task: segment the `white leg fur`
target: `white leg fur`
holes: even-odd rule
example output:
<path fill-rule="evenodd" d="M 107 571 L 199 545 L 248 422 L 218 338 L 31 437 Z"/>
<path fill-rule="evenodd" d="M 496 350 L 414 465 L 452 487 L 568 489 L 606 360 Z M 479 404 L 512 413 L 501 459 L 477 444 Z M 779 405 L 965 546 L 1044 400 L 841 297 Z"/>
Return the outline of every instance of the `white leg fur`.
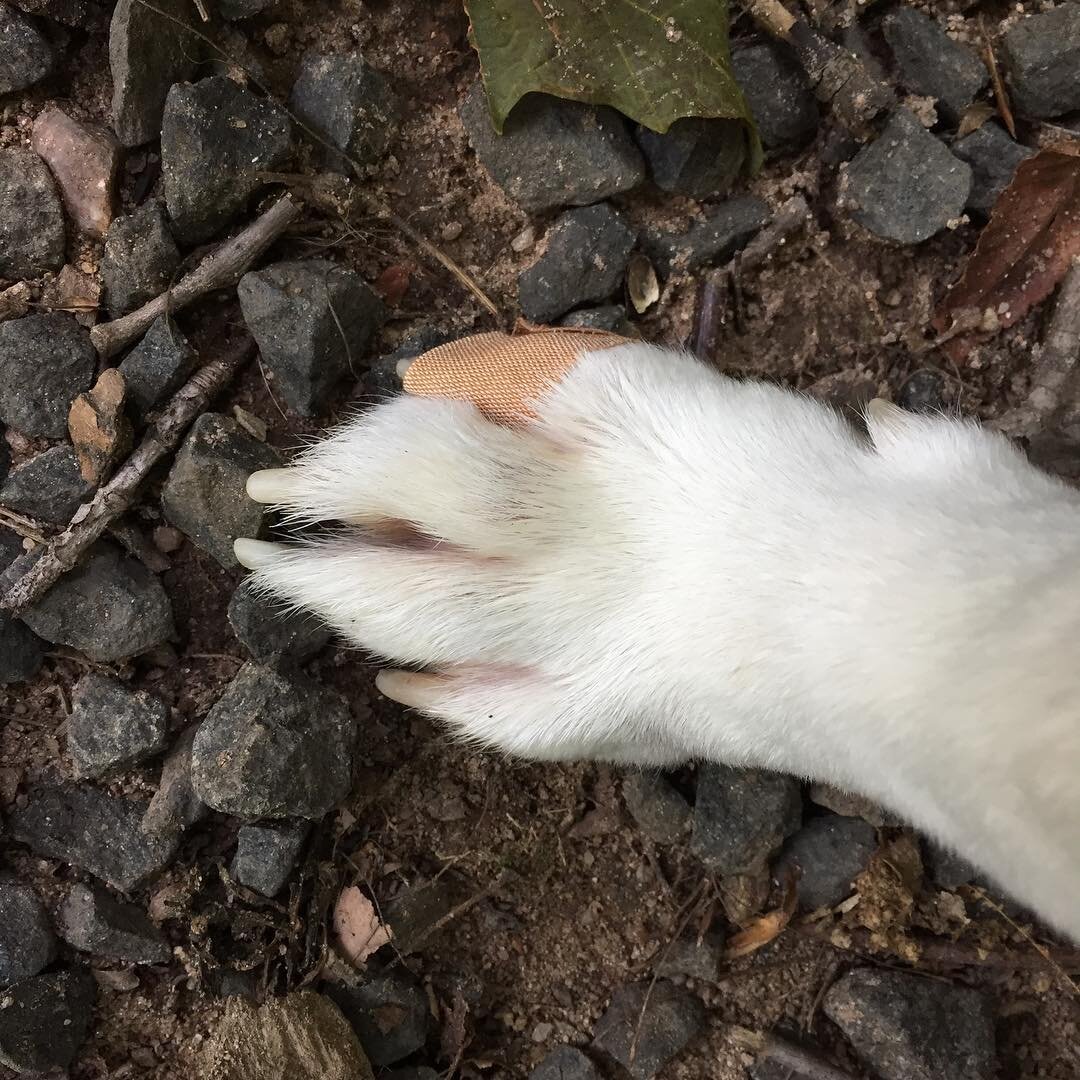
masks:
<path fill-rule="evenodd" d="M 869 443 L 833 412 L 800 396 L 763 384 L 734 382 L 683 355 L 640 344 L 586 355 L 544 401 L 537 422 L 518 432 L 491 425 L 466 403 L 405 397 L 364 414 L 301 456 L 293 468 L 252 476 L 249 492 L 305 520 L 340 519 L 352 527 L 332 541 L 286 547 L 238 542 L 237 556 L 273 594 L 317 612 L 351 641 L 394 661 L 436 668 L 439 678 L 384 675 L 388 693 L 443 719 L 466 738 L 522 756 L 669 764 L 694 757 L 762 765 L 871 795 L 970 858 L 1059 928 L 1080 939 L 1080 669 L 1074 656 L 1080 635 L 1080 496 L 1032 467 L 1004 440 L 969 424 L 875 408 L 868 412 Z M 405 522 L 419 543 L 395 543 L 376 529 L 385 522 Z"/>

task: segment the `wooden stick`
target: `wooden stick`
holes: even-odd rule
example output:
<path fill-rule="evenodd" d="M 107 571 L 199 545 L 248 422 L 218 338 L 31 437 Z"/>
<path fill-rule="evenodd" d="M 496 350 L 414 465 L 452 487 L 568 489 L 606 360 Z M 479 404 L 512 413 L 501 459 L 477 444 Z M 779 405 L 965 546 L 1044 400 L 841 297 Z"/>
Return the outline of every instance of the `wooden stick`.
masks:
<path fill-rule="evenodd" d="M 272 243 L 300 216 L 300 208 L 286 195 L 234 237 L 224 243 L 208 256 L 173 288 L 125 316 L 96 326 L 90 332 L 91 340 L 101 357 L 106 358 L 114 355 L 142 336 L 160 316 L 176 312 L 211 291 L 234 285 L 257 257 Z"/>
<path fill-rule="evenodd" d="M 815 1051 L 772 1033 L 761 1033 L 733 1025 L 731 1031 L 736 1042 L 757 1055 L 759 1062 L 771 1061 L 782 1069 L 787 1069 L 808 1080 L 854 1080 L 851 1074 L 832 1065 Z"/>

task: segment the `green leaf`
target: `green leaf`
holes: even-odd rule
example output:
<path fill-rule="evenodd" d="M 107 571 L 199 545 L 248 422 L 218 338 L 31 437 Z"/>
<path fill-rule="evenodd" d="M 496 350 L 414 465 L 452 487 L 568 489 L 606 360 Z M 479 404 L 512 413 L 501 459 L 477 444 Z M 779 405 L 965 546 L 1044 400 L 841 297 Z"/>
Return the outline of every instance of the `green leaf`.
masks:
<path fill-rule="evenodd" d="M 751 111 L 731 71 L 727 0 L 466 0 L 473 43 L 477 49 L 494 125 L 500 133 L 507 115 L 524 94 L 535 91 L 594 104 L 607 104 L 656 132 L 665 132 L 679 117 L 721 117 L 742 122 L 751 172 L 760 166 L 762 153 Z"/>

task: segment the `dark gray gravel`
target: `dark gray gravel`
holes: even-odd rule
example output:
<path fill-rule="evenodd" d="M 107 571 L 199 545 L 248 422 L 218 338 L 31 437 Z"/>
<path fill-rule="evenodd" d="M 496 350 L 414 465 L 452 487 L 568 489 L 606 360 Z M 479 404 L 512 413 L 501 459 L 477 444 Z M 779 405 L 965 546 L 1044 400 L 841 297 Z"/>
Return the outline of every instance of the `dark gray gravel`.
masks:
<path fill-rule="evenodd" d="M 12 880 L 0 879 L 0 990 L 13 984 L 38 974 L 56 958 L 56 940 L 46 911 L 35 891 L 30 886 Z"/>
<path fill-rule="evenodd" d="M 67 525 L 81 504 L 94 490 L 94 485 L 83 479 L 74 449 L 68 443 L 48 448 L 13 470 L 0 488 L 0 505 L 24 515 L 56 525 Z"/>
<path fill-rule="evenodd" d="M 255 660 L 266 662 L 278 656 L 295 663 L 304 663 L 323 649 L 332 635 L 312 614 L 287 609 L 283 603 L 258 596 L 247 579 L 237 587 L 229 604 L 228 619 L 236 636 Z"/>
<path fill-rule="evenodd" d="M 286 822 L 279 826 L 244 825 L 238 830 L 237 848 L 229 872 L 238 883 L 268 897 L 275 897 L 284 886 L 295 865 L 311 827 L 307 821 Z"/>
<path fill-rule="evenodd" d="M 35 152 L 25 147 L 0 148 L 0 277 L 12 279 L 37 278 L 47 271 L 57 271 L 64 265 L 66 240 L 65 223 L 61 201 L 54 181 L 45 164 Z"/>
<path fill-rule="evenodd" d="M 600 1080 L 600 1075 L 594 1063 L 579 1048 L 563 1045 L 552 1051 L 529 1073 L 529 1080 Z"/>
<path fill-rule="evenodd" d="M 745 127 L 740 122 L 720 119 L 686 117 L 675 121 L 664 134 L 642 127 L 637 128 L 636 140 L 645 157 L 654 183 L 663 191 L 701 199 L 725 193 L 743 170 L 748 151 Z"/>
<path fill-rule="evenodd" d="M 626 310 L 621 304 L 608 304 L 595 307 L 578 309 L 564 316 L 558 321 L 558 325 L 569 327 L 580 327 L 604 330 L 629 336 L 634 336 L 634 329 L 628 318 Z"/>
<path fill-rule="evenodd" d="M 4 1007 L 0 1011 L 0 1064 L 18 1074 L 52 1074 L 66 1069 L 73 1061 L 89 1031 L 96 997 L 96 984 L 90 973 L 81 968 L 33 977 L 12 987 L 3 994 Z"/>
<path fill-rule="evenodd" d="M 835 906 L 851 895 L 853 879 L 866 868 L 877 845 L 875 829 L 862 819 L 835 815 L 824 815 L 810 819 L 788 842 L 774 869 L 774 876 L 782 880 L 788 868 L 798 871 L 797 885 L 800 906 L 809 911 Z"/>
<path fill-rule="evenodd" d="M 677 842 L 686 832 L 691 813 L 688 803 L 664 775 L 653 772 L 630 773 L 624 778 L 622 786 L 623 797 L 629 812 L 642 832 L 658 843 L 669 844 Z"/>
<path fill-rule="evenodd" d="M 174 281 L 180 262 L 180 252 L 169 229 L 163 203 L 155 198 L 135 209 L 131 214 L 114 219 L 107 233 L 100 267 L 105 299 L 111 313 L 118 316 L 133 310 L 164 292 Z"/>
<path fill-rule="evenodd" d="M 191 751 L 198 725 L 193 725 L 182 733 L 170 750 L 163 763 L 157 789 L 152 797 L 141 822 L 141 829 L 147 833 L 177 836 L 206 816 L 210 811 L 195 793 L 191 773 Z"/>
<path fill-rule="evenodd" d="M 1047 12 L 1027 16 L 1011 26 L 1003 35 L 1002 54 L 1015 107 L 1023 114 L 1040 118 L 1056 117 L 1080 108 L 1080 79 L 1076 76 L 1080 68 L 1080 4 L 1070 0 Z"/>
<path fill-rule="evenodd" d="M 754 116 L 763 147 L 768 151 L 790 150 L 802 145 L 815 135 L 819 121 L 819 109 L 811 87 L 801 67 L 784 47 L 768 43 L 738 49 L 733 53 L 732 62 L 734 73 Z"/>
<path fill-rule="evenodd" d="M 724 940 L 720 934 L 707 934 L 699 941 L 696 934 L 677 939 L 664 951 L 657 961 L 655 970 L 657 975 L 667 977 L 682 976 L 714 984 L 719 978 L 720 967 L 724 954 Z"/>
<path fill-rule="evenodd" d="M 165 937 L 140 908 L 132 904 L 120 902 L 100 887 L 76 883 L 71 886 L 57 912 L 57 928 L 61 937 L 74 948 L 105 960 L 127 964 L 166 964 L 172 959 L 172 951 Z"/>
<path fill-rule="evenodd" d="M 968 163 L 972 170 L 972 182 L 967 204 L 967 208 L 988 214 L 1004 189 L 1008 186 L 1021 162 L 1034 154 L 1033 150 L 1017 143 L 996 123 L 988 121 L 976 130 L 953 144 L 952 151 L 955 156 Z"/>
<path fill-rule="evenodd" d="M 404 971 L 395 969 L 373 976 L 356 987 L 336 986 L 328 993 L 353 1027 L 372 1065 L 378 1067 L 394 1064 L 423 1047 L 429 1027 L 430 1007 L 426 995 L 413 977 Z"/>
<path fill-rule="evenodd" d="M 178 327 L 164 314 L 155 321 L 139 343 L 130 351 L 118 367 L 124 379 L 130 416 L 138 422 L 143 422 L 152 409 L 165 403 L 184 383 L 197 365 L 198 357 Z"/>
<path fill-rule="evenodd" d="M 0 686 L 31 679 L 40 668 L 44 658 L 45 645 L 21 620 L 0 613 Z M 9 530 L 0 530 L 0 574 L 14 561 L 24 554 L 22 544 L 18 536 Z"/>
<path fill-rule="evenodd" d="M 663 275 L 691 270 L 707 263 L 725 262 L 770 220 L 771 213 L 767 204 L 757 196 L 740 196 L 726 201 L 707 211 L 686 230 L 680 231 L 648 229 L 642 237 L 642 247 Z"/>
<path fill-rule="evenodd" d="M 52 71 L 54 64 L 54 53 L 48 39 L 35 22 L 17 9 L 0 3 L 0 95 L 22 90 L 40 81 Z"/>

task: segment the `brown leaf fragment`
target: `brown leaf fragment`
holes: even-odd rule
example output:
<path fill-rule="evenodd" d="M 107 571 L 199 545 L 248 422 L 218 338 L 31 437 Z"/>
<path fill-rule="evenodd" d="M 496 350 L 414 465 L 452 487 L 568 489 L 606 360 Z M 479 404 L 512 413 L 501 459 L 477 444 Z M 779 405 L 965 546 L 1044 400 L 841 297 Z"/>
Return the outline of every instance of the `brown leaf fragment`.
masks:
<path fill-rule="evenodd" d="M 381 297 L 388 306 L 395 307 L 401 303 L 409 287 L 413 269 L 409 264 L 395 264 L 388 267 L 379 274 L 373 284 L 373 288 Z"/>
<path fill-rule="evenodd" d="M 357 886 L 349 886 L 342 890 L 335 905 L 333 916 L 334 930 L 342 951 L 351 964 L 361 966 L 372 954 L 391 940 L 392 934 L 390 929 L 379 917 L 370 899 Z"/>
<path fill-rule="evenodd" d="M 99 484 L 115 463 L 130 450 L 132 443 L 132 429 L 123 414 L 125 390 L 123 377 L 117 368 L 106 368 L 89 391 L 78 396 L 73 402 L 69 412 L 68 423 L 69 433 L 77 455 L 83 479 L 90 483 Z"/>
<path fill-rule="evenodd" d="M 743 929 L 729 938 L 725 955 L 727 959 L 732 960 L 747 956 L 775 940 L 789 924 L 797 906 L 797 892 L 796 879 L 793 874 L 788 874 L 784 884 L 784 893 L 780 907 L 764 914 L 751 922 Z"/>
<path fill-rule="evenodd" d="M 957 140 L 961 139 L 977 130 L 988 120 L 996 114 L 996 109 L 987 102 L 975 102 L 964 111 L 957 132 Z"/>

